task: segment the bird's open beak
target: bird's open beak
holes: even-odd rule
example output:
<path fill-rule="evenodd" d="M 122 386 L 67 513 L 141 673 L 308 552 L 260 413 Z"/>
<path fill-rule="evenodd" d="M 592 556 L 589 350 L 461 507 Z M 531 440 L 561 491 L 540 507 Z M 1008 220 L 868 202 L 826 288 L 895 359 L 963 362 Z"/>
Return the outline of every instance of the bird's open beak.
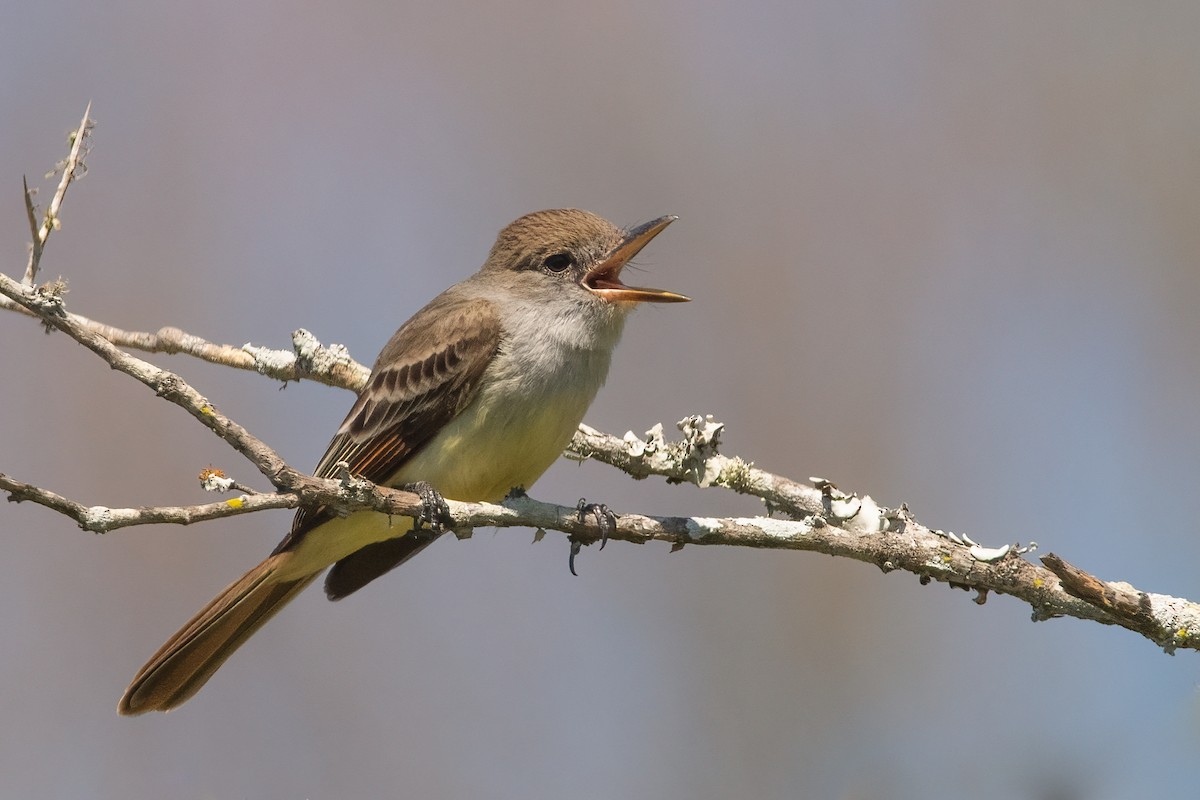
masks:
<path fill-rule="evenodd" d="M 600 298 L 613 302 L 686 302 L 691 298 L 672 292 L 658 289 L 627 286 L 621 282 L 619 275 L 626 264 L 652 239 L 678 217 L 671 215 L 661 217 L 628 230 L 621 241 L 606 258 L 586 273 L 581 284 Z"/>

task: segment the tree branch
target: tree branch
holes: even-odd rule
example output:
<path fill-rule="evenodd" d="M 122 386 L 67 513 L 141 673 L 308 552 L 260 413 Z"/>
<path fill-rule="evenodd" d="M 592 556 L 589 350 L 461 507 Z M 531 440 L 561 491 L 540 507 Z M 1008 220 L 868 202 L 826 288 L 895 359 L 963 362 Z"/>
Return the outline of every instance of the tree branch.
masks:
<path fill-rule="evenodd" d="M 148 353 L 185 354 L 210 363 L 256 372 L 276 380 L 287 381 L 310 380 L 334 387 L 356 391 L 365 385 L 370 373 L 369 368 L 355 361 L 343 345 L 336 344 L 325 346 L 312 334 L 301 328 L 292 333 L 293 347 L 291 351 L 259 347 L 248 343 L 241 346 L 214 343 L 175 327 L 163 327 L 156 332 L 128 331 L 67 311 L 67 317 L 79 327 L 97 334 L 117 346 Z M 0 308 L 31 316 L 38 316 L 9 297 L 0 296 Z"/>
<path fill-rule="evenodd" d="M 1031 605 L 1035 621 L 1065 615 L 1125 627 L 1150 639 L 1169 652 L 1177 648 L 1200 649 L 1200 606 L 1188 600 L 1140 591 L 1124 583 L 1102 581 L 1049 553 L 1038 566 L 1022 557 L 1035 546 L 982 547 L 964 535 L 929 528 L 917 522 L 906 507 L 885 508 L 866 495 L 846 494 L 824 478 L 802 483 L 761 470 L 748 461 L 718 453 L 723 425 L 709 417 L 692 416 L 680 421 L 681 441 L 667 442 L 660 423 L 643 440 L 628 432 L 622 439 L 581 425 L 565 455 L 607 463 L 638 479 L 660 474 L 670 482 L 724 488 L 763 499 L 767 517 L 739 518 L 658 517 L 624 513 L 608 531 L 576 508 L 542 503 L 517 492 L 499 505 L 449 502 L 452 530 L 464 539 L 477 526 L 526 527 L 564 532 L 578 545 L 606 537 L 630 542 L 667 541 L 675 551 L 689 544 L 807 550 L 874 564 L 885 572 L 900 570 L 975 592 L 979 604 L 992 592 L 1009 594 Z M 304 330 L 293 335 L 294 352 L 214 344 L 171 327 L 154 334 L 124 331 L 66 312 L 63 281 L 32 286 L 50 229 L 55 228 L 66 188 L 82 171 L 83 140 L 92 126 L 86 113 L 63 168 L 63 179 L 42 225 L 37 227 L 30 192 L 26 186 L 27 213 L 34 241 L 24 283 L 0 273 L 0 307 L 22 310 L 93 351 L 113 368 L 127 374 L 186 411 L 249 461 L 277 488 L 275 493 L 256 493 L 208 471 L 204 477 L 209 489 L 240 491 L 239 497 L 202 505 L 125 508 L 89 507 L 53 492 L 0 474 L 0 488 L 11 501 L 33 501 L 74 519 L 85 530 L 104 532 L 133 525 L 164 523 L 185 524 L 268 509 L 320 504 L 344 513 L 368 509 L 394 515 L 417 516 L 422 502 L 415 494 L 379 486 L 346 474 L 340 481 L 315 478 L 289 466 L 273 449 L 223 414 L 179 376 L 126 353 L 116 344 L 152 352 L 185 353 L 211 362 L 260 372 L 280 380 L 307 378 L 356 390 L 365 384 L 368 371 L 339 346 L 325 348 Z M 775 510 L 786 514 L 786 520 L 770 516 Z"/>
<path fill-rule="evenodd" d="M 165 506 L 125 508 L 111 508 L 103 506 L 86 506 L 56 493 L 15 479 L 0 472 L 0 491 L 7 492 L 9 502 L 30 501 L 58 512 L 76 521 L 82 530 L 103 533 L 125 527 L 149 524 L 173 524 L 184 525 L 269 509 L 299 507 L 301 498 L 295 494 L 276 494 L 248 493 L 220 502 L 186 506 Z"/>
<path fill-rule="evenodd" d="M 51 232 L 60 226 L 59 213 L 68 188 L 73 181 L 87 173 L 83 160 L 89 149 L 86 144 L 94 124 L 90 117 L 91 103 L 89 102 L 78 128 L 68 136 L 71 145 L 68 157 L 57 165 L 54 171 L 61 171 L 61 180 L 39 227 L 36 221 L 36 211 L 32 193 L 23 178 L 26 213 L 33 237 L 23 282 L 32 287 L 36 278 L 43 250 Z M 46 178 L 53 176 L 53 171 Z"/>
<path fill-rule="evenodd" d="M 33 288 L 25 286 L 0 273 L 0 293 L 37 315 L 47 327 L 60 330 L 101 357 L 109 366 L 130 376 L 154 391 L 157 395 L 182 408 L 225 441 L 254 465 L 278 488 L 287 488 L 298 472 L 286 464 L 274 450 L 224 415 L 179 376 L 122 351 L 100 335 L 75 322 L 65 311 L 62 282 Z"/>
<path fill-rule="evenodd" d="M 989 592 L 1009 594 L 1031 605 L 1034 621 L 1069 616 L 1124 627 L 1144 636 L 1170 652 L 1178 648 L 1200 649 L 1200 606 L 1185 599 L 1141 592 L 1124 584 L 1106 583 L 1066 564 L 1052 553 L 1042 559 L 1053 571 L 1025 561 L 1022 548 L 1003 547 L 993 551 L 953 540 L 916 523 L 906 512 L 893 512 L 864 497 L 854 518 L 835 524 L 817 514 L 806 519 L 669 517 L 619 514 L 614 527 L 606 531 L 576 508 L 540 502 L 518 493 L 500 504 L 448 502 L 451 528 L 460 538 L 468 538 L 475 527 L 528 527 L 563 532 L 584 545 L 604 537 L 633 543 L 670 542 L 674 552 L 686 545 L 717 545 L 810 551 L 872 563 L 885 572 L 900 570 L 918 575 L 924 583 L 934 580 L 977 592 L 976 602 L 982 604 Z M 300 475 L 287 494 L 244 494 L 228 501 L 195 506 L 112 509 L 86 506 L 0 474 L 0 487 L 14 501 L 31 500 L 69 516 L 87 530 L 105 532 L 133 525 L 160 523 L 186 524 L 272 508 L 291 508 L 318 503 L 347 512 L 369 509 L 393 515 L 414 516 L 421 513 L 420 497 L 353 478 L 340 482 Z"/>

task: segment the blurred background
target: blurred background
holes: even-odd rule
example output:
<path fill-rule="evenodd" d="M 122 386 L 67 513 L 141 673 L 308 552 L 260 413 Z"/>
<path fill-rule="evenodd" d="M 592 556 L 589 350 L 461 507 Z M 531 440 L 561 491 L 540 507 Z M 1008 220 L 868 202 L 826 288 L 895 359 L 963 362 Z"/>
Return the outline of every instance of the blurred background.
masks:
<path fill-rule="evenodd" d="M 0 249 L 4 272 L 19 277 L 27 254 L 20 176 L 42 183 L 90 99 L 98 122 L 87 177 L 72 190 L 42 269 L 70 280 L 70 309 L 131 330 L 173 325 L 216 341 L 286 347 L 299 326 L 369 362 L 396 326 L 444 287 L 476 270 L 501 226 L 531 209 L 578 205 L 627 225 L 672 212 L 681 219 L 640 256 L 634 281 L 686 292 L 694 303 L 637 312 L 587 423 L 616 434 L 707 412 L 727 423 L 724 451 L 797 479 L 816 474 L 989 545 L 1034 539 L 1098 576 L 1200 599 L 1195 483 L 1200 475 L 1200 223 L 1200 6 L 1193 3 L 1005 2 L 282 3 L 217 1 L 201 4 L 47 2 L 8 5 L 0 41 Z M 623 544 L 585 550 L 573 579 L 562 535 L 480 530 L 470 541 L 443 540 L 398 572 L 337 605 L 311 589 L 255 638 L 193 701 L 172 715 L 119 719 L 114 705 L 134 671 L 193 611 L 272 549 L 290 524 L 285 511 L 190 528 L 146 528 L 96 536 L 35 505 L 1 504 L 0 797 L 179 798 L 1119 798 L 1183 796 L 1193 791 L 1200 744 L 1195 653 L 1170 657 L 1131 632 L 1068 619 L 1032 625 L 1028 606 L 995 595 L 981 608 L 965 593 L 815 554 Z M 0 314 L 0 470 L 92 504 L 204 503 L 194 476 L 210 462 L 263 488 L 255 472 L 199 425 L 69 341 L 13 314 Z M 312 467 L 353 398 L 347 392 L 156 356 L 299 467 Z M 750 515 L 761 506 L 725 492 L 632 481 L 607 467 L 559 462 L 532 492 L 545 501 L 603 500 L 616 509 L 663 514 Z"/>

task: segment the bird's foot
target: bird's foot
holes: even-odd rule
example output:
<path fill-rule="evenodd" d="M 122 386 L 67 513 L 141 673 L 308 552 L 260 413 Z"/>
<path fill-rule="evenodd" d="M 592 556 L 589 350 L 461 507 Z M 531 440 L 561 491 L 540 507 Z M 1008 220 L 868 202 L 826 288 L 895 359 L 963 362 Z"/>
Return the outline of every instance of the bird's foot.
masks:
<path fill-rule="evenodd" d="M 419 530 L 423 524 L 428 524 L 430 530 L 438 534 L 446 530 L 452 521 L 449 508 L 443 496 L 430 484 L 424 481 L 402 484 L 397 488 L 417 494 L 421 498 L 422 508 L 420 515 L 414 518 L 415 522 L 414 529 Z"/>
<path fill-rule="evenodd" d="M 607 543 L 610 533 L 614 531 L 616 527 L 617 515 L 604 504 L 600 503 L 587 503 L 585 498 L 581 498 L 577 505 L 578 522 L 583 523 L 589 515 L 593 516 L 601 530 L 600 549 L 602 550 Z M 574 567 L 575 557 L 581 550 L 584 542 L 572 535 L 569 539 L 571 546 L 569 558 L 569 569 L 572 575 L 577 575 Z"/>

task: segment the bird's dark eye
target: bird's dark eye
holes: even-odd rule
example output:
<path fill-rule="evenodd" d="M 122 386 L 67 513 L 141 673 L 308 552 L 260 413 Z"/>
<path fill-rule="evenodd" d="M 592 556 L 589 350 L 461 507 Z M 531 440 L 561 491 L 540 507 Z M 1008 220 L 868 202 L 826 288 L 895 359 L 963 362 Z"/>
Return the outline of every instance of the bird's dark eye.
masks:
<path fill-rule="evenodd" d="M 543 265 L 548 271 L 555 273 L 561 273 L 570 267 L 574 261 L 569 253 L 561 252 L 549 256 L 544 260 Z"/>

